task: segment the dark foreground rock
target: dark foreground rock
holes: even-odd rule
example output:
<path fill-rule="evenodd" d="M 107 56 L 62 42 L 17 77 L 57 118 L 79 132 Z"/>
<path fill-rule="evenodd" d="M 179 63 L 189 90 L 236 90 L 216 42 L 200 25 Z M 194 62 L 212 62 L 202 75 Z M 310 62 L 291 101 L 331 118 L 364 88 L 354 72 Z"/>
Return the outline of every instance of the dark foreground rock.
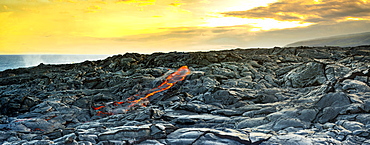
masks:
<path fill-rule="evenodd" d="M 19 144 L 35 145 L 52 144 L 88 145 L 125 144 L 255 144 L 370 144 L 370 46 L 348 48 L 332 47 L 309 48 L 305 47 L 261 49 L 240 49 L 224 51 L 181 53 L 157 53 L 149 55 L 128 53 L 111 57 L 104 60 L 62 65 L 40 65 L 36 67 L 11 70 L 0 72 L 0 144 Z M 144 96 L 149 90 L 158 86 L 172 73 L 178 68 L 185 65 L 192 71 L 185 79 L 167 90 L 155 94 L 145 101 L 146 107 L 137 105 L 129 108 L 120 107 L 118 103 L 132 97 L 136 99 Z M 94 111 L 93 107 L 102 106 L 108 106 Z"/>

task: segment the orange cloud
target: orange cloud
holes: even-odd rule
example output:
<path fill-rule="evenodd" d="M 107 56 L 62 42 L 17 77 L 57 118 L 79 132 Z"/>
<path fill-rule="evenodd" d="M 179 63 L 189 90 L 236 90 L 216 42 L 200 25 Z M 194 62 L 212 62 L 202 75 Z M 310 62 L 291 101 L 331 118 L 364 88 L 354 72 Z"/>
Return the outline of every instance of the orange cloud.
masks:
<path fill-rule="evenodd" d="M 171 6 L 178 7 L 184 4 L 184 3 L 179 2 L 181 1 L 176 0 L 175 2 L 168 4 Z"/>
<path fill-rule="evenodd" d="M 94 13 L 99 11 L 97 10 L 101 10 L 101 7 L 96 5 L 92 5 L 94 6 L 89 6 L 86 11 L 88 13 Z"/>
<path fill-rule="evenodd" d="M 182 3 L 171 3 L 168 5 L 178 7 L 182 5 Z"/>
<path fill-rule="evenodd" d="M 116 2 L 119 3 L 135 3 L 139 5 L 140 6 L 150 5 L 154 5 L 156 2 L 156 0 L 120 0 Z"/>

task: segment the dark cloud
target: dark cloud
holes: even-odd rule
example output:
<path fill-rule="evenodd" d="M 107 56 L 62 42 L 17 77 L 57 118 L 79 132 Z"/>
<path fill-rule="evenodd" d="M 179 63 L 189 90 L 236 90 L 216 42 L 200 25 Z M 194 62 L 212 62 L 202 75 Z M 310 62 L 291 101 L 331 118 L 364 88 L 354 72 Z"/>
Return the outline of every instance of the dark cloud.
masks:
<path fill-rule="evenodd" d="M 116 39 L 116 41 L 130 41 L 145 42 L 156 41 L 178 46 L 183 45 L 183 46 L 196 45 L 202 46 L 203 45 L 226 45 L 244 48 L 251 47 L 265 47 L 284 46 L 287 44 L 298 41 L 317 38 L 339 35 L 355 33 L 360 33 L 369 31 L 368 27 L 370 23 L 369 21 L 346 21 L 334 25 L 320 24 L 314 25 L 309 27 L 284 29 L 279 30 L 256 32 L 257 33 L 248 32 L 242 27 L 235 27 L 235 26 L 211 28 L 199 27 L 190 27 L 168 28 L 165 29 L 169 30 L 165 33 L 151 34 L 146 37 L 136 38 L 135 37 L 120 39 Z M 167 43 L 170 39 L 172 43 Z"/>
<path fill-rule="evenodd" d="M 296 20 L 308 22 L 334 21 L 349 17 L 370 18 L 370 3 L 363 2 L 362 0 L 324 0 L 320 3 L 315 4 L 312 0 L 309 4 L 306 0 L 284 0 L 280 2 L 273 3 L 265 7 L 259 7 L 255 8 L 245 11 L 235 11 L 222 13 L 226 16 L 229 16 L 247 18 L 272 18 L 278 20 Z"/>
<path fill-rule="evenodd" d="M 117 42 L 126 43 L 140 43 L 145 42 L 146 44 L 150 44 L 152 48 L 158 48 L 171 47 L 180 49 L 181 48 L 196 48 L 196 50 L 206 50 L 213 49 L 211 50 L 221 49 L 229 48 L 244 47 L 246 46 L 246 42 L 250 40 L 250 38 L 253 34 L 247 31 L 246 27 L 234 27 L 231 26 L 227 27 L 218 27 L 214 28 L 210 27 L 185 27 L 163 28 L 165 32 L 151 34 L 147 34 L 144 38 L 143 35 L 117 38 L 112 38 L 110 39 Z"/>
<path fill-rule="evenodd" d="M 347 21 L 331 25 L 321 24 L 313 25 L 309 27 L 299 28 L 295 28 L 278 30 L 262 32 L 255 35 L 251 41 L 245 42 L 251 47 L 265 47 L 284 46 L 291 43 L 304 40 L 313 39 L 332 36 L 347 34 L 361 33 L 365 32 L 369 32 L 370 21 Z"/>
<path fill-rule="evenodd" d="M 122 41 L 157 41 L 169 39 L 181 39 L 185 38 L 190 39 L 194 37 L 202 36 L 202 34 L 207 33 L 207 29 L 204 29 L 196 27 L 175 27 L 173 28 L 160 28 L 165 31 L 163 32 L 151 34 L 133 36 L 126 37 L 120 38 L 115 38 L 115 40 Z"/>

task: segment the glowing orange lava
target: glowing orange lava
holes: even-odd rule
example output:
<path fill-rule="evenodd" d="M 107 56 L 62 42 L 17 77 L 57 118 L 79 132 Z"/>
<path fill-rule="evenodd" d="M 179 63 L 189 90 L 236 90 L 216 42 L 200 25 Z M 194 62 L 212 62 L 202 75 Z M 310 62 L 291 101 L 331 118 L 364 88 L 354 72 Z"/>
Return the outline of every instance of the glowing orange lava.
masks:
<path fill-rule="evenodd" d="M 157 87 L 141 93 L 134 95 L 135 96 L 145 95 L 145 96 L 133 101 L 131 101 L 134 97 L 132 96 L 126 99 L 126 101 L 122 102 L 116 102 L 110 103 L 114 105 L 112 106 L 117 106 L 121 104 L 128 103 L 130 103 L 125 110 L 126 111 L 127 111 L 132 107 L 138 104 L 145 106 L 145 101 L 146 103 L 148 99 L 155 94 L 166 90 L 170 88 L 176 84 L 178 82 L 184 80 L 186 76 L 190 74 L 191 71 L 189 70 L 187 66 L 182 66 L 175 72 L 169 75 L 163 83 Z M 99 110 L 97 115 L 103 115 L 103 114 L 107 115 L 111 115 L 114 113 L 110 112 L 107 113 L 100 111 Z M 103 106 L 96 107 L 92 106 L 92 107 L 94 110 L 98 110 L 103 108 L 107 106 L 105 105 Z"/>

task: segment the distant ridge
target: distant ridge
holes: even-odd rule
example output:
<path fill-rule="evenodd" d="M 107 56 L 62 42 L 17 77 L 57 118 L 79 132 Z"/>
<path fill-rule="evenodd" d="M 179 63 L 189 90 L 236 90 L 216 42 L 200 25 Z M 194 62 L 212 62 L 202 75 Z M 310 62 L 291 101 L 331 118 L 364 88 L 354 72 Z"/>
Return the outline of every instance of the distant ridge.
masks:
<path fill-rule="evenodd" d="M 370 32 L 366 32 L 364 33 L 360 33 L 343 35 L 328 37 L 314 39 L 302 41 L 295 42 L 290 44 L 286 45 L 288 47 L 307 46 L 336 46 L 345 47 L 365 45 L 370 45 Z"/>

